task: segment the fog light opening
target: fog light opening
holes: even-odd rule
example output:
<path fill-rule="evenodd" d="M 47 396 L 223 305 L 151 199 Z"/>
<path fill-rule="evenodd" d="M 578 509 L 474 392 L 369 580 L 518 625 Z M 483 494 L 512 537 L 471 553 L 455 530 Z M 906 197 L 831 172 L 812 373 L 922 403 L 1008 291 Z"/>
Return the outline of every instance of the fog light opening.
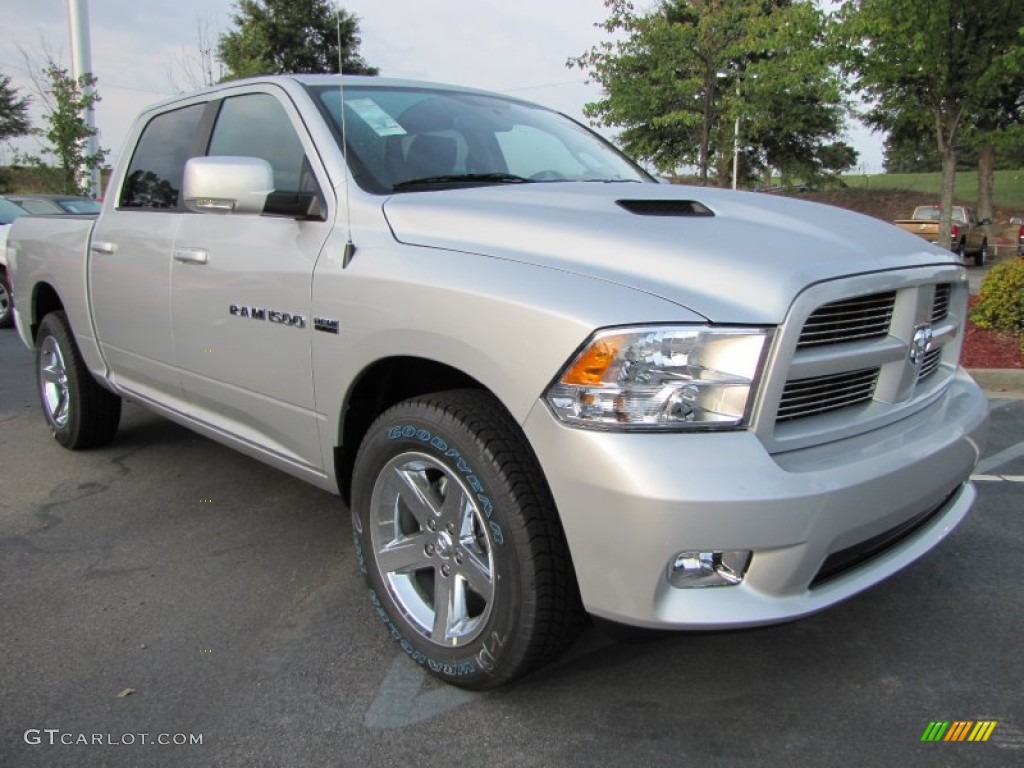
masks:
<path fill-rule="evenodd" d="M 726 550 L 724 551 L 684 551 L 677 554 L 670 560 L 668 570 L 668 580 L 672 586 L 680 589 L 731 586 L 742 582 L 751 558 L 751 552 L 747 550 Z"/>

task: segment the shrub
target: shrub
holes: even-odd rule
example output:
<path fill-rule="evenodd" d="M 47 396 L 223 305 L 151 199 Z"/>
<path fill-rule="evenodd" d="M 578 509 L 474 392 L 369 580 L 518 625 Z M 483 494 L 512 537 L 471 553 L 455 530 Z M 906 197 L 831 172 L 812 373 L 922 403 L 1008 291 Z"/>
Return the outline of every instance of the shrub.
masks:
<path fill-rule="evenodd" d="M 1024 331 L 1024 258 L 994 265 L 982 282 L 979 296 L 971 312 L 970 318 L 978 327 L 1006 331 Z"/>

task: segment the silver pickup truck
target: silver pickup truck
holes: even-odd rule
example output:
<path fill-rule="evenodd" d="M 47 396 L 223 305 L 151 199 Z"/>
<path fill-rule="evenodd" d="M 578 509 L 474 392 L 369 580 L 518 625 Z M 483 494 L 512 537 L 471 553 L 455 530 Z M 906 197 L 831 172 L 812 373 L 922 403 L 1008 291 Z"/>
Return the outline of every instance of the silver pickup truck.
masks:
<path fill-rule="evenodd" d="M 96 221 L 21 218 L 9 234 L 16 318 L 23 342 L 34 349 L 43 413 L 58 442 L 71 449 L 99 446 L 114 438 L 124 397 L 342 497 L 352 512 L 353 556 L 368 583 L 373 612 L 408 656 L 444 680 L 473 689 L 500 685 L 550 660 L 572 640 L 586 613 L 633 626 L 675 629 L 746 627 L 794 619 L 835 604 L 884 579 L 932 549 L 965 517 L 976 495 L 969 478 L 985 439 L 988 404 L 959 363 L 968 290 L 963 269 L 949 253 L 879 221 L 773 196 L 659 184 L 595 134 L 561 115 L 517 99 L 461 88 L 378 79 L 295 76 L 232 82 L 151 108 L 137 119 Z"/>

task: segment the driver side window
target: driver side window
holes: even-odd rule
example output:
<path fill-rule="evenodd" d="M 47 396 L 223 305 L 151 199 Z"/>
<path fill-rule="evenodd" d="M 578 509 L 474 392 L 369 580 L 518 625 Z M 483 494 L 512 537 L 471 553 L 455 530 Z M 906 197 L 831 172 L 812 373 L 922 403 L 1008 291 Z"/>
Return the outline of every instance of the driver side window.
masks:
<path fill-rule="evenodd" d="M 255 93 L 225 99 L 220 109 L 207 152 L 208 156 L 242 156 L 259 158 L 267 161 L 273 169 L 275 192 L 317 192 L 316 183 L 307 162 L 302 144 L 285 110 L 274 97 L 268 94 Z"/>

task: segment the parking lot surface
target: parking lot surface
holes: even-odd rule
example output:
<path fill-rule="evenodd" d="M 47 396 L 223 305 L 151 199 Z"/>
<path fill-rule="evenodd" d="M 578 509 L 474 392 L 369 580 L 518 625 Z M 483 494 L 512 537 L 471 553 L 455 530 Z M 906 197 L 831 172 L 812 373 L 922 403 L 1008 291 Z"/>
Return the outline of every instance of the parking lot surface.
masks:
<path fill-rule="evenodd" d="M 1024 400 L 993 400 L 993 434 L 978 473 L 979 501 L 968 519 L 936 550 L 893 579 L 829 611 L 791 624 L 755 630 L 644 636 L 627 643 L 591 627 L 561 661 L 506 689 L 475 695 L 433 682 L 390 641 L 369 603 L 353 558 L 349 514 L 339 500 L 129 404 L 117 439 L 103 450 L 66 452 L 49 436 L 36 402 L 31 355 L 10 330 L 0 333 L 0 766 L 541 766 L 992 765 L 1024 765 L 1024 579 Z M 986 742 L 921 742 L 931 722 L 995 721 Z"/>

